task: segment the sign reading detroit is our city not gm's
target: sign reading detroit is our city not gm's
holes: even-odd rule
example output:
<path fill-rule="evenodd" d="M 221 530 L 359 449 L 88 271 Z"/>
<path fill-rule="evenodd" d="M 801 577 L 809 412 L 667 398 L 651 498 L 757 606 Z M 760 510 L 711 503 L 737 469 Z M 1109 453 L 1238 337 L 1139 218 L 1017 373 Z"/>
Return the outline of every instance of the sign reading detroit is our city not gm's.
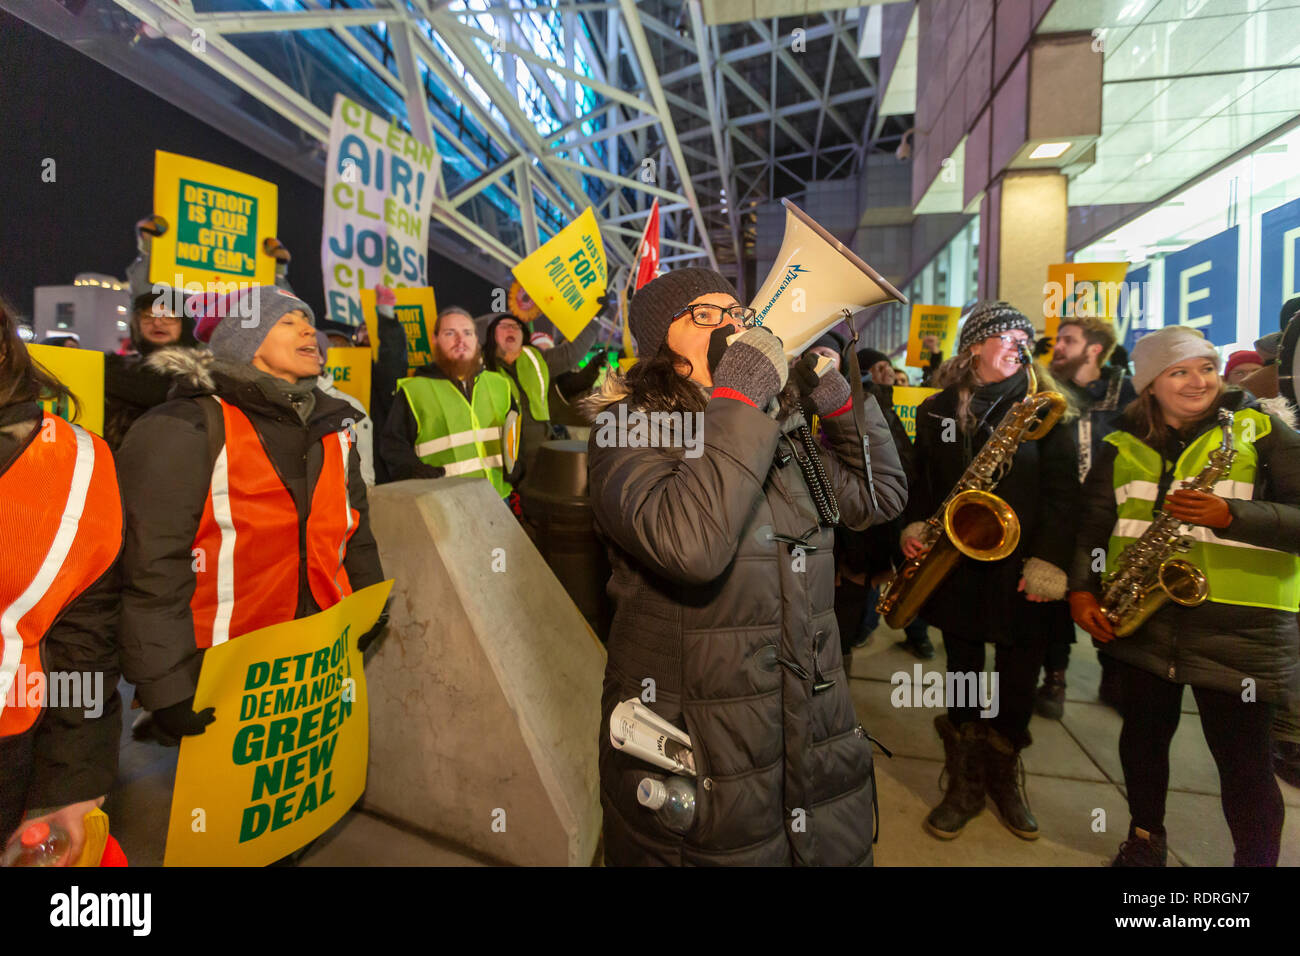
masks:
<path fill-rule="evenodd" d="M 360 326 L 365 318 L 360 292 L 381 285 L 397 288 L 426 286 L 429 218 L 440 167 L 437 151 L 339 93 L 334 101 L 326 175 L 321 256 L 326 302 L 330 319 Z"/>
<path fill-rule="evenodd" d="M 155 152 L 154 211 L 166 219 L 170 228 L 151 243 L 149 281 L 190 291 L 219 291 L 230 283 L 272 285 L 275 278 L 275 260 L 261 251 L 264 239 L 275 236 L 278 223 L 278 188 L 272 183 L 216 164 L 163 151 Z"/>

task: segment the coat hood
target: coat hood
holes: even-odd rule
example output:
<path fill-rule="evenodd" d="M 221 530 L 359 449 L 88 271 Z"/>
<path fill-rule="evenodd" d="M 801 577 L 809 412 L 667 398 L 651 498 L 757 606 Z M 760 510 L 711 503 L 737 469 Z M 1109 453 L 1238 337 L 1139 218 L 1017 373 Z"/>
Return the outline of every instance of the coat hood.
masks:
<path fill-rule="evenodd" d="M 211 393 L 217 390 L 213 372 L 225 365 L 208 350 L 173 346 L 156 350 L 145 359 L 146 367 L 175 380 L 196 393 Z"/>

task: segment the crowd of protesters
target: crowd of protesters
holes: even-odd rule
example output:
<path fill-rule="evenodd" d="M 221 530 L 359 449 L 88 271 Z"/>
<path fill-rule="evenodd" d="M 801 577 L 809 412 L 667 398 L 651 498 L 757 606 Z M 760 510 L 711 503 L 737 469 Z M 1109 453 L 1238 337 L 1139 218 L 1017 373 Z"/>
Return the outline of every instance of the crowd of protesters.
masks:
<path fill-rule="evenodd" d="M 872 744 L 848 693 L 852 654 L 878 630 L 877 604 L 895 570 L 926 553 L 928 525 L 1032 380 L 1065 398 L 1057 426 L 1011 451 L 995 490 L 1018 517 L 1019 541 L 993 561 L 962 560 L 928 597 L 901 643 L 921 661 L 935 658 L 937 629 L 949 672 L 984 673 L 990 644 L 1001 697 L 994 713 L 953 701 L 934 721 L 944 749 L 945 794 L 924 822 L 931 835 L 950 841 L 991 801 L 1005 827 L 1024 840 L 1039 837 L 1020 765 L 1033 713 L 1060 719 L 1076 624 L 1097 643 L 1104 670 L 1099 695 L 1124 717 L 1119 746 L 1131 819 L 1116 865 L 1164 865 L 1170 746 L 1185 685 L 1191 685 L 1219 778 L 1238 865 L 1277 863 L 1284 805 L 1273 773 L 1300 784 L 1300 440 L 1277 366 L 1278 336 L 1221 360 L 1198 330 L 1175 326 L 1147 334 L 1121 359 L 1110 323 L 1071 317 L 1036 347 L 1034 323 L 1007 302 L 979 302 L 967 311 L 953 355 L 945 360 L 932 339 L 921 384 L 937 389 L 916 408 L 914 437 L 895 411 L 894 389 L 912 384 L 887 355 L 829 332 L 793 361 L 716 271 L 680 268 L 653 279 L 632 297 L 628 320 L 640 357 L 627 371 L 609 371 L 603 350 L 581 370 L 598 325 L 561 344 L 516 316 L 444 307 L 432 328 L 433 361 L 411 371 L 393 290 L 380 287 L 369 413 L 323 374 L 328 348 L 368 343 L 362 330 L 319 319 L 288 283 L 289 250 L 271 239 L 278 279 L 181 308 L 144 282 L 155 221 L 139 222 L 128 349 L 106 360 L 104 439 L 44 411 L 40 402 L 76 400 L 29 356 L 10 313 L 0 308 L 0 524 L 11 547 L 0 572 L 4 692 L 20 668 L 100 672 L 110 693 L 96 719 L 70 706 L 10 703 L 0 711 L 0 833 L 9 843 L 31 822 L 57 822 L 79 853 L 85 812 L 103 802 L 117 769 L 118 674 L 133 687 L 137 734 L 167 744 L 203 732 L 214 716 L 193 703 L 204 651 L 270 624 L 307 617 L 386 577 L 368 519 L 367 490 L 379 481 L 481 477 L 525 524 L 517 488 L 527 481 L 541 444 L 560 433 L 551 409 L 574 404 L 589 420 L 612 409 L 700 416 L 703 440 L 698 456 L 678 445 L 588 442 L 589 503 L 612 568 L 602 728 L 616 706 L 655 681 L 655 712 L 690 734 L 699 783 L 694 824 L 684 833 L 666 827 L 637 797 L 647 767 L 599 736 L 605 860 L 612 864 L 870 864 L 876 803 Z M 1209 582 L 1210 600 L 1194 607 L 1168 603 L 1122 640 L 1099 606 L 1104 572 L 1162 509 L 1184 522 Z M 1186 489 L 1218 442 L 1224 416 L 1240 439 L 1231 472 L 1211 489 Z M 385 630 L 384 617 L 358 644 L 368 648 Z"/>

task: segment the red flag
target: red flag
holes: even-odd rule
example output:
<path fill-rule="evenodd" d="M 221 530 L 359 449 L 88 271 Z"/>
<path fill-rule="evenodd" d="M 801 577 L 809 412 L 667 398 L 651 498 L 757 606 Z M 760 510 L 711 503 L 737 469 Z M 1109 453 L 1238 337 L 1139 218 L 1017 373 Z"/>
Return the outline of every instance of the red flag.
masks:
<path fill-rule="evenodd" d="M 639 259 L 634 291 L 638 290 L 657 275 L 660 257 L 660 230 L 658 202 L 656 198 L 652 205 L 645 229 L 642 235 L 638 251 Z"/>

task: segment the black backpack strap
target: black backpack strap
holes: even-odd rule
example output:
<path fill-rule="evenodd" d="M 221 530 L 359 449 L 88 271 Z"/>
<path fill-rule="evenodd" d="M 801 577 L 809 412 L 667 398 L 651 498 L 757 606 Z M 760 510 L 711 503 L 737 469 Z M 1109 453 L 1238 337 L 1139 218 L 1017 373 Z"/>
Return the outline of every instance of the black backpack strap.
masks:
<path fill-rule="evenodd" d="M 213 468 L 224 444 L 224 417 L 219 400 L 214 395 L 199 397 L 197 401 L 204 414 L 208 453 L 209 469 Z"/>

